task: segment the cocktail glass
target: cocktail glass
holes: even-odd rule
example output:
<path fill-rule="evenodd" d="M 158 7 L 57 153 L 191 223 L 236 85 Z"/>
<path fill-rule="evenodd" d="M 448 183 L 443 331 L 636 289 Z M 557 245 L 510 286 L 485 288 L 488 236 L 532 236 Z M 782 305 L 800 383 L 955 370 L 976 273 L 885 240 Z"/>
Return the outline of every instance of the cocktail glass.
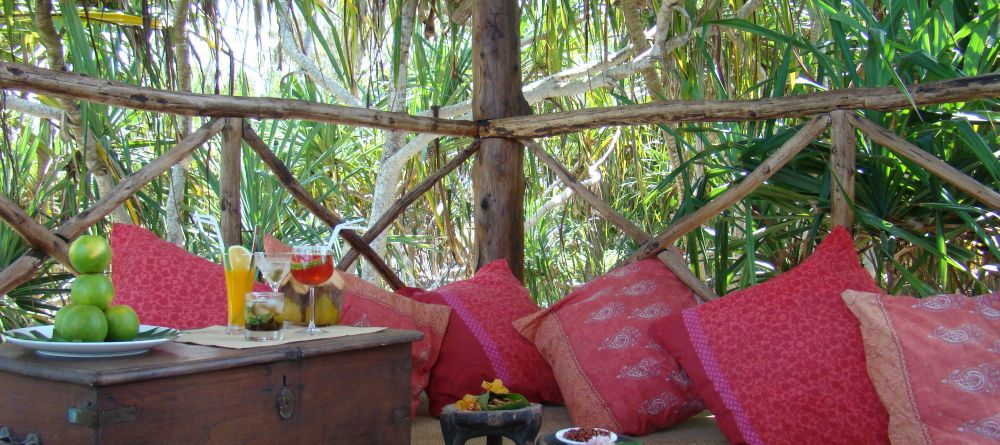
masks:
<path fill-rule="evenodd" d="M 275 292 L 248 292 L 245 297 L 245 338 L 254 341 L 263 341 L 282 340 L 282 335 L 284 300 L 284 294 Z"/>
<path fill-rule="evenodd" d="M 253 254 L 239 246 L 233 246 L 223 256 L 227 294 L 228 316 L 226 334 L 233 335 L 242 335 L 245 321 L 244 316 L 244 299 L 246 294 L 252 290 L 255 273 L 253 262 Z"/>
<path fill-rule="evenodd" d="M 315 300 L 315 288 L 330 279 L 333 273 L 333 262 L 331 250 L 324 246 L 295 246 L 293 250 L 291 266 L 291 274 L 297 281 L 309 287 L 309 313 L 308 327 L 296 333 L 307 335 L 315 335 L 327 332 L 316 327 L 315 322 L 316 305 Z"/>
<path fill-rule="evenodd" d="M 292 253 L 259 252 L 255 252 L 255 263 L 263 278 L 269 285 L 273 292 L 278 292 L 280 287 L 290 272 Z"/>

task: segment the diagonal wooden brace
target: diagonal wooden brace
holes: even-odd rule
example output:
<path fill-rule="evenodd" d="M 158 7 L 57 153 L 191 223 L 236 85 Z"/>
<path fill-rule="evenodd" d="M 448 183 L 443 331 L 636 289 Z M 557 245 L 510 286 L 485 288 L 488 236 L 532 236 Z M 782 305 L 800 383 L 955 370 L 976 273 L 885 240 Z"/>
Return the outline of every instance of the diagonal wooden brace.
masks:
<path fill-rule="evenodd" d="M 15 203 L 6 197 L 0 194 L 0 218 L 13 228 L 17 233 L 36 249 L 40 249 L 58 261 L 65 267 L 77 275 L 77 273 L 69 262 L 68 253 L 68 246 L 65 240 L 54 234 L 41 224 L 36 221 Z"/>
<path fill-rule="evenodd" d="M 682 217 L 653 239 L 647 242 L 632 255 L 629 259 L 644 259 L 657 255 L 680 237 L 701 225 L 746 196 L 780 169 L 797 154 L 817 138 L 826 128 L 829 115 L 823 114 L 813 118 L 775 152 L 742 180 L 739 184 L 732 186 L 725 192 L 694 212 Z"/>
<path fill-rule="evenodd" d="M 138 171 L 126 178 L 92 206 L 63 223 L 53 233 L 68 241 L 74 239 L 107 215 L 142 187 L 183 159 L 223 128 L 225 122 L 220 119 L 213 119 L 181 141 L 174 148 L 155 159 Z M 0 295 L 8 293 L 22 283 L 30 279 L 41 266 L 48 254 L 38 249 L 32 249 L 0 272 Z"/>
<path fill-rule="evenodd" d="M 595 209 L 606 219 L 639 243 L 647 243 L 652 237 L 632 222 L 617 212 L 606 202 L 593 193 L 581 183 L 556 159 L 544 150 L 534 140 L 520 140 L 528 149 L 549 168 L 570 188 L 582 199 Z M 707 285 L 692 273 L 684 259 L 677 253 L 671 250 L 665 250 L 657 255 L 658 259 L 698 296 L 704 301 L 709 301 L 719 298 Z"/>
<path fill-rule="evenodd" d="M 368 245 L 392 224 L 392 223 L 409 205 L 432 187 L 445 176 L 462 164 L 480 149 L 480 141 L 477 139 L 444 166 L 429 176 L 393 204 L 364 234 L 361 239 Z M 347 252 L 338 265 L 338 269 L 345 270 L 358 258 L 358 251 L 353 248 Z"/>
<path fill-rule="evenodd" d="M 248 124 L 244 121 L 243 137 L 246 142 L 272 171 L 280 183 L 308 210 L 325 223 L 332 229 L 343 222 L 341 217 L 334 211 L 321 204 L 313 198 L 297 180 L 285 164 L 269 149 L 261 138 Z M 403 283 L 396 274 L 374 250 L 354 231 L 349 229 L 340 231 L 340 235 L 354 248 L 367 258 L 378 272 L 390 285 L 394 290 L 403 287 Z"/>

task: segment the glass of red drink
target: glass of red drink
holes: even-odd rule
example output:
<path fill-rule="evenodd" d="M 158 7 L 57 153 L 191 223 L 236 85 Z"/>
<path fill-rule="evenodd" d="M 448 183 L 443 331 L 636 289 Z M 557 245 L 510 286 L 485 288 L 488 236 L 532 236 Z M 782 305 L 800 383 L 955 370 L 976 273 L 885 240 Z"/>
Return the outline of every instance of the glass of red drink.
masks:
<path fill-rule="evenodd" d="M 333 260 L 331 250 L 324 246 L 295 246 L 293 250 L 291 265 L 291 275 L 299 282 L 309 286 L 309 313 L 308 327 L 298 332 L 299 334 L 314 335 L 327 332 L 315 326 L 315 313 L 316 309 L 315 298 L 315 288 L 330 279 L 333 273 Z"/>

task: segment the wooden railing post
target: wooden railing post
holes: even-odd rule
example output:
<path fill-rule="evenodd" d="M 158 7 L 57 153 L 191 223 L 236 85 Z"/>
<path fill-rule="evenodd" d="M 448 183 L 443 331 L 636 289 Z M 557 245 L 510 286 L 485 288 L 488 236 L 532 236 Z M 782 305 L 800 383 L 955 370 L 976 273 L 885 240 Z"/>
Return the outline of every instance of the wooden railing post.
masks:
<path fill-rule="evenodd" d="M 221 154 L 220 192 L 220 216 L 221 230 L 224 243 L 228 246 L 242 244 L 241 199 L 241 161 L 243 134 L 243 120 L 239 118 L 225 118 L 226 124 L 223 130 L 223 140 Z"/>
<path fill-rule="evenodd" d="M 524 205 L 525 183 L 523 164 L 524 151 L 520 143 L 511 139 L 490 138 L 483 141 L 472 168 L 476 269 L 496 259 L 506 259 L 513 274 L 523 281 L 524 273 Z M 514 0 L 474 0 L 472 36 L 473 48 L 473 86 L 472 109 L 474 120 L 490 119 L 531 113 L 522 94 L 520 54 L 518 1 Z"/>
<path fill-rule="evenodd" d="M 831 153 L 830 160 L 832 177 L 830 195 L 832 220 L 835 225 L 841 225 L 851 231 L 853 223 L 853 212 L 850 204 L 854 201 L 855 184 L 856 132 L 847 119 L 848 111 L 833 111 L 831 115 Z"/>

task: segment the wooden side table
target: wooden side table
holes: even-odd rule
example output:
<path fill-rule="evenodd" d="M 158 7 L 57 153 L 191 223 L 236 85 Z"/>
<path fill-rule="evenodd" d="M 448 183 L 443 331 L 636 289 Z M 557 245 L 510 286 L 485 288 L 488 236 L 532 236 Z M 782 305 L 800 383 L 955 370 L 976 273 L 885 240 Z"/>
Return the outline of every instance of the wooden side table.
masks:
<path fill-rule="evenodd" d="M 7 427 L 17 441 L 34 432 L 44 444 L 237 443 L 369 443 L 409 445 L 410 441 L 410 343 L 422 337 L 416 331 L 386 330 L 375 333 L 239 350 L 171 343 L 154 349 L 141 356 L 111 359 L 57 359 L 40 357 L 28 350 L 9 344 L 0 345 L 0 425 Z"/>
<path fill-rule="evenodd" d="M 440 423 L 446 445 L 464 445 L 468 439 L 485 436 L 487 445 L 501 445 L 504 436 L 513 441 L 517 445 L 532 445 L 540 429 L 542 410 L 540 404 L 532 403 L 528 407 L 512 410 L 486 411 L 460 411 L 452 404 L 445 407 L 440 416 Z"/>

